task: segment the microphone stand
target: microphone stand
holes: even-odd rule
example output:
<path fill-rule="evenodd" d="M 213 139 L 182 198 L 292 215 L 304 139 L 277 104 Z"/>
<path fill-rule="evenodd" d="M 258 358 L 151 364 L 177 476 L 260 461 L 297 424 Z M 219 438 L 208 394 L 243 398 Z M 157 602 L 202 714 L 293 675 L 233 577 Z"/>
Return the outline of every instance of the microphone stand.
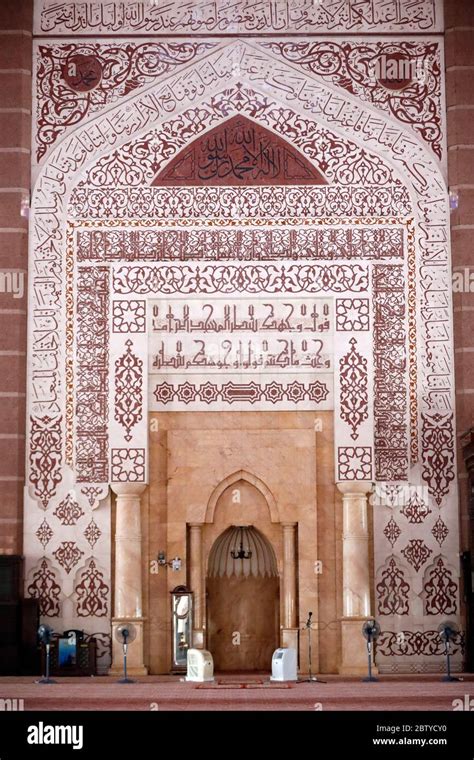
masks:
<path fill-rule="evenodd" d="M 312 682 L 327 683 L 319 679 L 315 676 L 312 675 L 312 651 L 311 636 L 312 624 L 311 620 L 312 614 L 310 611 L 308 619 L 305 624 L 301 630 L 308 630 L 308 678 L 304 679 L 298 679 L 298 683 L 314 683 Z"/>

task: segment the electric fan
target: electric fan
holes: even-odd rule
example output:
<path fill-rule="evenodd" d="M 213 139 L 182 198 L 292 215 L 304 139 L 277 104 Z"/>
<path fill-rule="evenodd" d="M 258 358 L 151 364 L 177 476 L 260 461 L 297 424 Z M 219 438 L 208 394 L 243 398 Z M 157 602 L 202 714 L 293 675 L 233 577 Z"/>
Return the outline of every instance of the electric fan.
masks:
<path fill-rule="evenodd" d="M 438 627 L 438 632 L 442 640 L 445 644 L 446 664 L 446 673 L 442 680 L 442 681 L 447 682 L 457 681 L 460 679 L 451 676 L 450 663 L 450 655 L 451 657 L 450 647 L 451 643 L 459 632 L 457 624 L 451 621 L 443 621 Z"/>
<path fill-rule="evenodd" d="M 123 646 L 123 657 L 124 677 L 117 682 L 124 684 L 133 683 L 135 682 L 127 677 L 127 655 L 128 645 L 135 640 L 137 633 L 135 626 L 130 623 L 124 623 L 115 628 L 115 638 Z"/>
<path fill-rule="evenodd" d="M 39 684 L 46 684 L 57 683 L 49 677 L 50 669 L 50 644 L 52 635 L 54 632 L 52 628 L 46 624 L 41 624 L 37 631 L 38 640 L 45 646 L 46 656 L 46 669 L 45 676 L 38 681 Z"/>
<path fill-rule="evenodd" d="M 370 619 L 365 621 L 362 627 L 362 633 L 367 642 L 368 662 L 368 676 L 362 680 L 365 682 L 376 682 L 379 680 L 372 675 L 372 645 L 377 639 L 381 631 L 379 623 L 374 619 Z"/>

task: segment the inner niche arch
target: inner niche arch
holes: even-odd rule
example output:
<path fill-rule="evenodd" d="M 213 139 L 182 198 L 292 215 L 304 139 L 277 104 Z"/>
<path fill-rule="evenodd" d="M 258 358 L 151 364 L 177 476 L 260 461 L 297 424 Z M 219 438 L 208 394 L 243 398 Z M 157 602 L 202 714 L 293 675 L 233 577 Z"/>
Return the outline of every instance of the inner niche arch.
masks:
<path fill-rule="evenodd" d="M 213 655 L 216 671 L 259 671 L 268 669 L 272 654 L 279 644 L 279 595 L 280 583 L 275 552 L 272 545 L 263 533 L 251 525 L 232 525 L 216 538 L 209 555 L 206 582 L 208 629 L 208 646 Z"/>

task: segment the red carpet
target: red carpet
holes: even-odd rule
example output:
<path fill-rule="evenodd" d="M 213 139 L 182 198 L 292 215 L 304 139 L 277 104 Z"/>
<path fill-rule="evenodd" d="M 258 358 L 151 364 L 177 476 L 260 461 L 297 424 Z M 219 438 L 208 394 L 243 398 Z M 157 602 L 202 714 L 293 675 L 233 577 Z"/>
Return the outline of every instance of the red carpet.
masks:
<path fill-rule="evenodd" d="M 267 675 L 254 678 L 229 674 L 219 675 L 215 683 L 197 684 L 182 682 L 179 676 L 151 676 L 137 679 L 137 683 L 122 685 L 110 677 L 56 679 L 58 683 L 51 685 L 39 685 L 30 678 L 0 677 L 0 699 L 23 699 L 25 710 L 160 710 L 298 710 L 302 711 L 321 710 L 367 710 L 388 711 L 453 710 L 453 700 L 474 698 L 474 675 L 465 675 L 463 681 L 452 683 L 442 683 L 439 676 L 383 676 L 378 683 L 363 683 L 357 679 L 349 679 L 336 676 L 323 676 L 327 683 L 272 684 Z"/>

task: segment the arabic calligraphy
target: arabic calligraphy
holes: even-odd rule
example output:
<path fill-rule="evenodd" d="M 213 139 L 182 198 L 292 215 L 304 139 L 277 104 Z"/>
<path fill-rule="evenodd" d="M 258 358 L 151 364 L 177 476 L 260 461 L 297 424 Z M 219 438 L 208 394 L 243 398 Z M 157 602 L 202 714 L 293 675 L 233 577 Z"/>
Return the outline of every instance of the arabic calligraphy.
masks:
<path fill-rule="evenodd" d="M 169 341 L 161 340 L 150 357 L 150 372 L 184 370 L 196 368 L 200 371 L 245 370 L 280 370 L 290 368 L 294 371 L 301 368 L 315 371 L 319 369 L 327 370 L 331 368 L 331 359 L 328 352 L 323 352 L 324 344 L 320 338 L 303 338 L 299 340 L 289 340 L 285 338 L 266 338 L 259 341 L 244 334 L 237 340 L 226 338 L 209 342 L 207 339 L 177 340 L 173 347 Z"/>
<path fill-rule="evenodd" d="M 37 10 L 35 28 L 36 33 L 58 33 L 119 32 L 124 33 L 146 31 L 162 34 L 177 32 L 195 33 L 244 32 L 265 32 L 366 31 L 441 31 L 442 14 L 439 0 L 380 0 L 325 0 L 324 4 L 306 0 L 232 0 L 189 2 L 180 0 L 158 3 L 151 0 L 138 2 L 93 2 L 58 2 L 54 0 L 39 0 Z"/>
<path fill-rule="evenodd" d="M 249 332 L 276 331 L 280 333 L 327 332 L 331 329 L 330 317 L 332 304 L 329 300 L 273 301 L 266 303 L 250 301 L 245 298 L 235 302 L 217 302 L 211 303 L 191 301 L 184 303 L 180 301 L 167 301 L 151 302 L 151 331 L 155 333 L 166 332 L 170 334 L 200 332 L 231 333 L 241 331 Z"/>
<path fill-rule="evenodd" d="M 102 78 L 102 67 L 99 60 L 95 56 L 91 55 L 76 54 L 69 57 L 64 63 L 62 67 L 62 76 L 67 85 L 73 90 L 77 92 L 88 92 L 94 89 L 99 85 Z"/>
<path fill-rule="evenodd" d="M 291 371 L 328 371 L 332 366 L 332 304 L 330 299 L 276 299 L 265 301 L 244 299 L 207 302 L 195 299 L 185 301 L 174 299 L 150 302 L 150 347 L 149 368 L 151 373 L 197 369 L 201 372 L 242 371 L 266 371 L 291 369 Z"/>
<path fill-rule="evenodd" d="M 152 184 L 157 185 L 169 184 L 186 186 L 207 183 L 227 185 L 246 184 L 325 184 L 325 179 L 304 156 L 291 148 L 289 144 L 277 135 L 241 116 L 237 116 L 228 120 L 225 124 L 215 128 L 199 139 L 195 140 L 189 149 L 172 160 L 168 166 L 158 174 Z"/>

